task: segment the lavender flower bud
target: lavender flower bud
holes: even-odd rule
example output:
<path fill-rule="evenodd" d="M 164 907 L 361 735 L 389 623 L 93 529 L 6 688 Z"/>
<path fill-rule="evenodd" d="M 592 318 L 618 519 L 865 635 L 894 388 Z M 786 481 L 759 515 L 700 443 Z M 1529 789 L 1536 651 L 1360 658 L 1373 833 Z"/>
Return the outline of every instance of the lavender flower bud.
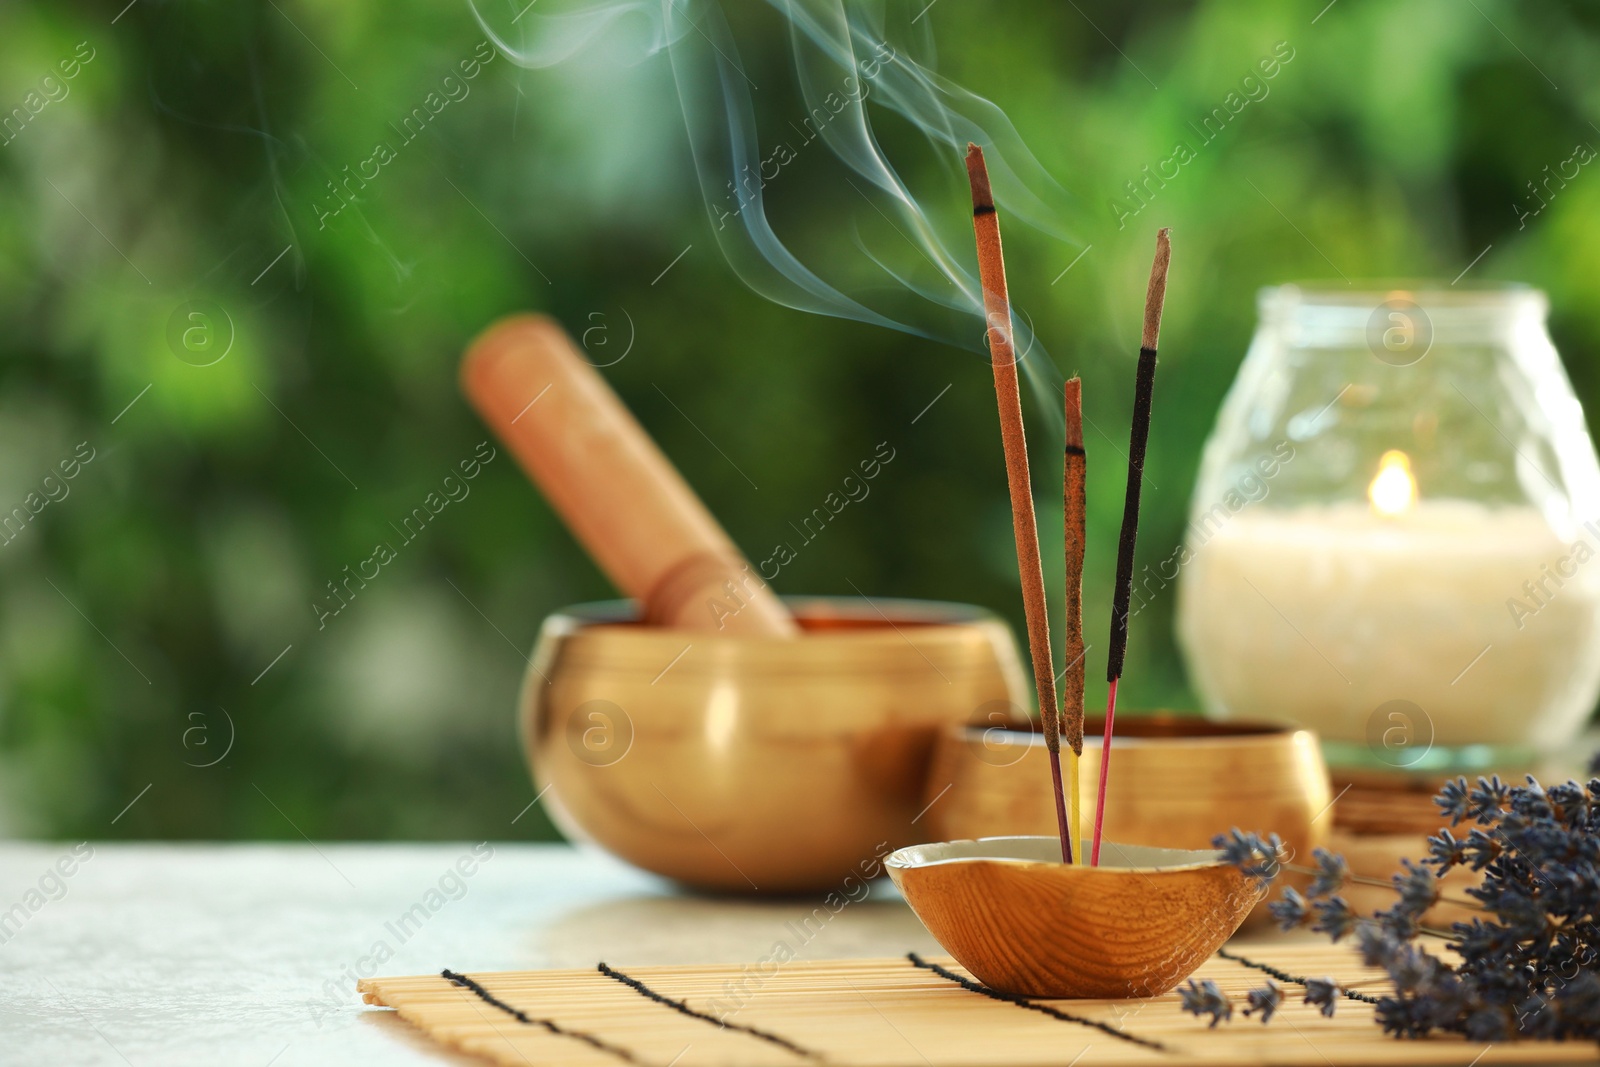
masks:
<path fill-rule="evenodd" d="M 1282 899 L 1268 904 L 1268 911 L 1279 924 L 1282 930 L 1290 930 L 1304 923 L 1308 917 L 1307 901 L 1294 887 L 1285 887 L 1282 892 Z"/>
<path fill-rule="evenodd" d="M 1305 983 L 1306 992 L 1304 1002 L 1318 1007 L 1323 1015 L 1330 1018 L 1334 1015 L 1337 1002 L 1342 994 L 1342 989 L 1331 977 L 1320 979 L 1307 979 Z"/>
<path fill-rule="evenodd" d="M 1201 980 L 1198 984 L 1191 978 L 1186 986 L 1179 989 L 1181 1009 L 1197 1016 L 1212 1015 L 1210 1028 L 1214 1028 L 1225 1019 L 1232 1019 L 1232 1003 L 1213 980 L 1207 979 Z"/>
<path fill-rule="evenodd" d="M 1317 866 L 1317 872 L 1309 889 L 1309 896 L 1314 899 L 1325 897 L 1337 892 L 1342 888 L 1348 877 L 1348 865 L 1342 856 L 1317 847 L 1312 853 Z"/>
<path fill-rule="evenodd" d="M 1259 1011 L 1263 1025 L 1267 1023 L 1283 1001 L 1283 991 L 1277 983 L 1269 978 L 1265 986 L 1250 990 L 1247 994 L 1248 1006 L 1242 1011 L 1247 1017 Z"/>

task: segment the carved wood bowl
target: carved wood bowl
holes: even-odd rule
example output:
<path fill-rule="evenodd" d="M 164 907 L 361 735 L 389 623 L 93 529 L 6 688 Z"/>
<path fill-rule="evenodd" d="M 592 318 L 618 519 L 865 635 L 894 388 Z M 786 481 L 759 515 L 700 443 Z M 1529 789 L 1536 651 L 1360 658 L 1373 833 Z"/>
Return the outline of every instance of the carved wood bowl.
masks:
<path fill-rule="evenodd" d="M 915 913 L 941 945 L 982 983 L 1006 993 L 1045 998 L 1139 999 L 1165 993 L 1186 979 L 1232 935 L 1264 894 L 1266 888 L 1222 861 L 1220 852 L 1103 843 L 1100 867 L 1061 863 L 1059 839 L 1042 835 L 942 842 L 902 848 L 889 856 L 885 868 Z"/>

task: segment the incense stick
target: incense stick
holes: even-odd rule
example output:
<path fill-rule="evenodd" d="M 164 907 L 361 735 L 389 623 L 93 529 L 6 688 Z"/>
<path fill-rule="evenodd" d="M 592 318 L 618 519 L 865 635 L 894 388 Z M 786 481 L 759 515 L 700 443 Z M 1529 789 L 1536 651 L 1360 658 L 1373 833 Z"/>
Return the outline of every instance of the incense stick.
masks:
<path fill-rule="evenodd" d="M 1108 694 L 1097 796 L 1091 864 L 1098 865 L 1111 756 L 1118 681 L 1123 674 L 1143 472 L 1149 430 L 1160 325 L 1170 259 L 1170 229 L 1162 228 L 1157 234 L 1156 249 L 1147 291 L 1140 351 L 1137 367 L 1134 407 L 1130 437 L 1128 477 L 1115 580 L 1107 672 Z"/>
<path fill-rule="evenodd" d="M 1074 377 L 1066 381 L 1064 395 L 1066 436 L 1064 454 L 1064 534 L 1065 564 L 1064 657 L 1067 661 L 1062 696 L 1062 726 L 1069 748 L 1066 792 L 1069 806 L 1068 826 L 1074 856 L 1084 861 L 1079 790 L 1079 769 L 1083 742 L 1084 694 L 1086 668 L 1082 618 L 1082 581 L 1086 539 L 1086 455 L 1083 438 L 1080 378 Z"/>
<path fill-rule="evenodd" d="M 1064 805 L 1060 758 L 1060 720 L 1057 708 L 1045 592 L 1030 478 L 999 226 L 982 151 L 976 144 L 969 144 L 966 161 L 973 202 L 973 220 L 984 301 L 988 342 L 997 397 L 1014 532 L 1033 670 L 1056 798 L 1058 825 L 1064 862 L 1072 861 L 1072 847 Z"/>

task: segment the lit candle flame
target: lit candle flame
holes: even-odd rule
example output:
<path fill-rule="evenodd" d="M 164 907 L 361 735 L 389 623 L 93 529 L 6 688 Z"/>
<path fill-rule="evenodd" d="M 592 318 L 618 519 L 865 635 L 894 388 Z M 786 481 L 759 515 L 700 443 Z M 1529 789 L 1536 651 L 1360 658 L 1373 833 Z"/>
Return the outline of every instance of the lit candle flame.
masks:
<path fill-rule="evenodd" d="M 1377 513 L 1386 517 L 1395 517 L 1408 511 L 1414 506 L 1417 495 L 1416 483 L 1410 469 L 1410 459 L 1403 451 L 1391 450 L 1384 453 L 1380 459 L 1378 472 L 1369 486 L 1368 495 L 1372 506 Z"/>

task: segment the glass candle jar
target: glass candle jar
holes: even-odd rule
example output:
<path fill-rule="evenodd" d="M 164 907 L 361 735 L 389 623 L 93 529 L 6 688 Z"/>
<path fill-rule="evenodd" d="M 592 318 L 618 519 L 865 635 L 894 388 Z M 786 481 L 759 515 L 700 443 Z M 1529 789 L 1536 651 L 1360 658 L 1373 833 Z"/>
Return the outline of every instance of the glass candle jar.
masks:
<path fill-rule="evenodd" d="M 1600 691 L 1600 467 L 1581 411 L 1546 329 L 1547 298 L 1529 288 L 1428 289 L 1362 293 L 1283 286 L 1260 293 L 1258 330 L 1203 454 L 1178 580 L 1178 634 L 1192 680 L 1209 714 L 1218 719 L 1284 719 L 1318 731 L 1334 764 L 1453 770 L 1506 766 L 1561 748 L 1581 730 Z"/>

